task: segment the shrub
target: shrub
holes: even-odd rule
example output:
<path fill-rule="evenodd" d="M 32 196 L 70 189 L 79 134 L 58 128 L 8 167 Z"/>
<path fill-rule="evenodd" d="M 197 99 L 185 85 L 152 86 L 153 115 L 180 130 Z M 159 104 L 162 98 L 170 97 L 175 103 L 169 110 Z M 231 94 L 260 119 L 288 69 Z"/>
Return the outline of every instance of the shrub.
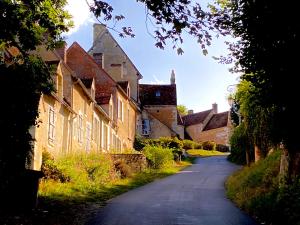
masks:
<path fill-rule="evenodd" d="M 57 163 L 58 167 L 64 170 L 66 174 L 70 177 L 72 181 L 90 185 L 92 184 L 96 185 L 105 184 L 109 182 L 114 176 L 114 169 L 112 161 L 109 155 L 98 153 L 88 153 L 90 154 L 82 153 L 78 153 L 80 154 L 69 155 L 58 158 Z"/>
<path fill-rule="evenodd" d="M 114 167 L 116 171 L 120 176 L 121 178 L 125 178 L 132 177 L 132 173 L 133 174 L 131 169 L 129 165 L 123 160 L 118 160 L 114 162 Z"/>
<path fill-rule="evenodd" d="M 216 145 L 216 150 L 222 152 L 229 152 L 229 147 L 225 145 L 219 144 Z"/>
<path fill-rule="evenodd" d="M 42 162 L 41 171 L 42 171 L 44 175 L 43 179 L 50 179 L 64 183 L 70 181 L 70 177 L 67 175 L 65 173 L 62 169 L 58 168 L 58 166 L 49 152 L 45 151 L 43 151 L 42 156 Z"/>
<path fill-rule="evenodd" d="M 164 148 L 160 146 L 151 146 L 149 145 L 144 147 L 143 152 L 144 154 L 148 160 L 152 168 L 157 169 L 159 169 L 168 166 L 173 160 L 173 155 L 172 150 L 168 148 Z"/>
<path fill-rule="evenodd" d="M 216 143 L 212 141 L 206 141 L 202 143 L 202 148 L 205 150 L 216 150 Z"/>
<path fill-rule="evenodd" d="M 202 149 L 203 148 L 202 143 L 199 143 L 195 142 L 194 147 L 194 149 Z"/>
<path fill-rule="evenodd" d="M 133 146 L 135 150 L 140 151 L 144 148 L 146 144 L 147 144 L 146 139 L 141 138 L 143 137 L 137 136 L 136 135 Z"/>
<path fill-rule="evenodd" d="M 194 149 L 194 147 L 196 143 L 194 141 L 188 140 L 184 140 L 182 141 L 183 143 L 183 149 L 187 150 L 192 149 Z"/>
<path fill-rule="evenodd" d="M 250 141 L 246 131 L 245 125 L 246 124 L 242 123 L 240 125 L 235 128 L 234 129 L 231 135 L 230 140 L 231 152 L 229 156 L 228 155 L 228 160 L 235 163 L 240 164 L 246 164 L 246 154 L 245 150 L 248 149 L 252 149 L 252 146 L 249 145 Z"/>

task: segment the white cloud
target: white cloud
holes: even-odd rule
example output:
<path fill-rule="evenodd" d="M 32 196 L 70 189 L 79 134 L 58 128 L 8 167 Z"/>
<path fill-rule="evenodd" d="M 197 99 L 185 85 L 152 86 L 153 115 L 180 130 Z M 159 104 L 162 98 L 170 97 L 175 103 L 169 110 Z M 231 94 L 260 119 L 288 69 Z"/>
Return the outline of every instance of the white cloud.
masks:
<path fill-rule="evenodd" d="M 164 80 L 159 80 L 154 74 L 153 77 L 154 81 L 150 81 L 150 84 L 167 84 L 168 82 Z"/>
<path fill-rule="evenodd" d="M 89 23 L 94 23 L 95 21 L 92 14 L 89 10 L 86 0 L 68 0 L 68 2 L 65 8 L 72 16 L 74 18 L 72 18 L 74 25 L 74 27 L 65 35 L 70 35 L 75 32 L 81 27 L 79 26 Z"/>

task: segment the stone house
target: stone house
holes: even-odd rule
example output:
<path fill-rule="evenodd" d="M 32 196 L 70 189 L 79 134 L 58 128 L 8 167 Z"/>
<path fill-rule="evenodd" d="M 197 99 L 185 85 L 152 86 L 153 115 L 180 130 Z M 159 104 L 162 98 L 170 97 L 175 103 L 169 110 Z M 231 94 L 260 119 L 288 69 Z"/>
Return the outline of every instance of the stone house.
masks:
<path fill-rule="evenodd" d="M 93 31 L 93 43 L 92 47 L 87 51 L 94 59 L 97 64 L 102 68 L 117 82 L 128 82 L 128 85 L 130 96 L 135 102 L 138 102 L 138 96 L 139 98 L 138 90 L 139 80 L 143 78 L 141 74 L 125 52 L 111 34 L 108 30 L 105 25 L 99 24 L 94 24 Z"/>
<path fill-rule="evenodd" d="M 174 71 L 172 71 L 169 85 L 163 85 L 141 84 L 139 86 L 139 90 L 141 106 L 142 110 L 141 117 L 138 122 L 137 120 L 140 135 L 148 138 L 171 137 L 177 137 L 184 140 L 184 129 L 183 122 L 179 113 L 177 109 L 177 97 L 175 79 L 175 75 Z"/>
<path fill-rule="evenodd" d="M 93 122 L 97 118 L 102 127 L 108 127 L 110 119 L 106 112 L 96 104 L 94 93 L 95 82 L 92 79 L 89 83 L 85 80 L 81 80 L 67 64 L 66 49 L 64 48 L 48 52 L 45 48 L 41 47 L 37 50 L 37 54 L 41 56 L 45 62 L 54 66 L 55 68 L 53 79 L 56 91 L 48 95 L 42 95 L 39 104 L 39 112 L 38 125 L 31 128 L 31 134 L 35 140 L 34 147 L 33 162 L 31 166 L 33 170 L 40 170 L 42 159 L 42 152 L 45 150 L 49 152 L 55 157 L 69 153 L 97 151 L 109 149 L 101 143 L 108 139 L 108 134 L 101 133 L 101 129 L 96 129 Z"/>
<path fill-rule="evenodd" d="M 79 44 L 74 42 L 67 51 L 67 63 L 80 79 L 84 81 L 93 80 L 95 85 L 94 92 L 96 103 L 109 115 L 110 121 L 108 129 L 109 138 L 107 142 L 108 148 L 121 153 L 123 149 L 132 149 L 135 135 L 136 128 L 135 124 L 138 111 L 138 108 L 134 101 L 130 98 L 130 91 L 129 82 L 123 81 L 118 83 L 113 80 L 108 73 L 99 66 L 96 62 Z"/>
<path fill-rule="evenodd" d="M 94 59 L 98 65 L 102 68 L 127 92 L 134 103 L 143 108 L 143 110 L 137 113 L 136 125 L 137 129 L 137 133 L 145 137 L 152 138 L 156 138 L 164 136 L 171 137 L 177 136 L 183 139 L 183 125 L 180 117 L 177 111 L 177 102 L 175 78 L 175 74 L 173 75 L 174 82 L 170 85 L 142 85 L 138 83 L 142 76 L 141 74 L 122 48 L 108 30 L 105 25 L 98 24 L 94 24 L 93 31 L 93 44 L 88 52 Z M 161 97 L 155 97 L 156 101 L 145 99 L 145 92 L 148 96 L 155 95 L 156 89 L 162 93 Z"/>
<path fill-rule="evenodd" d="M 218 113 L 218 108 L 216 103 L 212 104 L 212 109 L 196 113 L 193 113 L 193 110 L 189 110 L 188 115 L 182 117 L 185 128 L 185 134 L 186 138 L 188 137 L 194 141 L 198 142 L 209 141 L 213 141 L 218 144 L 229 145 L 229 139 L 230 129 L 231 125 L 228 111 L 220 113 Z"/>

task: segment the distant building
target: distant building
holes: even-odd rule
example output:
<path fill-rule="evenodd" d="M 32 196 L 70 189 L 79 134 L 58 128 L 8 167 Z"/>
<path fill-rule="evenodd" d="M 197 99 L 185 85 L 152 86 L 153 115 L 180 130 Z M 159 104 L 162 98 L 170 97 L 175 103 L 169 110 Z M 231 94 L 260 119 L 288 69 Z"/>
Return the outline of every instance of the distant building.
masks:
<path fill-rule="evenodd" d="M 171 137 L 177 137 L 184 140 L 184 128 L 182 120 L 180 115 L 177 109 L 177 97 L 176 90 L 175 75 L 174 71 L 172 71 L 169 85 L 162 85 L 140 84 L 139 87 L 140 100 L 142 112 L 140 120 L 138 122 L 139 131 L 140 135 L 148 138 Z"/>
<path fill-rule="evenodd" d="M 194 111 L 190 109 L 188 115 L 182 117 L 185 128 L 185 134 L 186 138 L 188 137 L 194 141 L 198 142 L 209 141 L 213 141 L 218 144 L 229 145 L 229 138 L 231 123 L 230 125 L 229 111 L 218 113 L 218 108 L 216 103 L 212 104 L 212 109 L 196 113 L 192 112 Z"/>

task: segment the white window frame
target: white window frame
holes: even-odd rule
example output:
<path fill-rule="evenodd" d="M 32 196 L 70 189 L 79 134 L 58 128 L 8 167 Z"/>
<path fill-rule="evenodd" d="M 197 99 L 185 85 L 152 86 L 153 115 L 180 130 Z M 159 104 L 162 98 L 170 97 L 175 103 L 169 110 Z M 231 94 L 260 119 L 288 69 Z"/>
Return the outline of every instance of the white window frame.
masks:
<path fill-rule="evenodd" d="M 50 145 L 54 145 L 55 135 L 55 127 L 56 117 L 54 107 L 50 106 L 49 105 L 48 121 L 48 142 Z"/>
<path fill-rule="evenodd" d="M 118 119 L 120 119 L 123 123 L 124 119 L 124 103 L 119 97 L 118 99 L 118 110 L 117 108 L 118 114 Z"/>
<path fill-rule="evenodd" d="M 78 116 L 78 142 L 81 143 L 83 142 L 83 116 L 80 112 Z"/>
<path fill-rule="evenodd" d="M 77 128 L 78 130 L 77 123 L 77 117 L 76 115 L 73 119 L 73 131 L 72 129 L 73 133 L 73 138 L 76 139 L 77 137 Z"/>
<path fill-rule="evenodd" d="M 90 152 L 91 148 L 91 131 L 92 133 L 91 123 L 87 122 L 86 123 L 86 146 L 85 148 L 87 152 Z"/>
<path fill-rule="evenodd" d="M 92 136 L 92 140 L 97 144 L 97 148 L 99 146 L 100 142 L 100 136 L 101 128 L 100 124 L 101 125 L 99 117 L 95 114 L 94 115 L 93 120 L 92 133 L 93 131 Z"/>

